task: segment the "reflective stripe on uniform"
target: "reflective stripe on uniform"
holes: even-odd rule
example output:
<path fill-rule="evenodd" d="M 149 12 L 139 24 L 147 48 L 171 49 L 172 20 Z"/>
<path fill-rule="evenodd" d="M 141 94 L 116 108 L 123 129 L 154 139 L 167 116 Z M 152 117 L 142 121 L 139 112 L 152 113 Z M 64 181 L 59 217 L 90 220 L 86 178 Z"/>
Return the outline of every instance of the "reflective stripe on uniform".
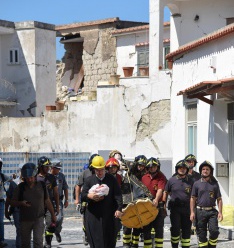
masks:
<path fill-rule="evenodd" d="M 207 247 L 208 245 L 208 241 L 206 242 L 202 243 L 204 242 L 199 242 L 198 248 L 199 247 Z"/>
<path fill-rule="evenodd" d="M 215 246 L 217 245 L 217 239 L 211 240 L 210 238 L 209 243 L 210 245 Z"/>
<path fill-rule="evenodd" d="M 152 240 L 150 239 L 148 240 L 144 240 L 144 248 L 152 248 Z"/>
<path fill-rule="evenodd" d="M 181 245 L 184 247 L 190 247 L 190 239 L 183 239 L 182 237 L 181 241 Z"/>
<path fill-rule="evenodd" d="M 178 244 L 180 239 L 180 236 L 174 237 L 171 236 L 171 243 L 176 244 Z"/>
<path fill-rule="evenodd" d="M 163 238 L 155 238 L 155 247 L 163 247 Z"/>
<path fill-rule="evenodd" d="M 134 236 L 133 234 L 132 239 L 132 244 L 134 244 L 138 245 L 139 241 L 139 236 Z"/>
<path fill-rule="evenodd" d="M 48 236 L 53 236 L 53 233 L 49 232 L 50 231 L 45 231 L 45 235 Z"/>
<path fill-rule="evenodd" d="M 131 241 L 131 234 L 123 234 L 123 243 L 125 244 L 129 244 Z"/>

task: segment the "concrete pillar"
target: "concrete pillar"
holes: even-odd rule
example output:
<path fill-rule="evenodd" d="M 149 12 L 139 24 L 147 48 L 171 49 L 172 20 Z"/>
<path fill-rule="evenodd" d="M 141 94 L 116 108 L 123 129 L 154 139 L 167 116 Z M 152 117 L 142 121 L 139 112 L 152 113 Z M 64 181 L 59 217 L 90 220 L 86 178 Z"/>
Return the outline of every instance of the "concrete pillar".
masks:
<path fill-rule="evenodd" d="M 159 75 L 159 67 L 164 65 L 163 64 L 163 34 L 164 6 L 165 6 L 163 1 L 159 0 L 150 0 L 150 16 L 149 21 L 150 19 L 150 23 L 149 44 L 150 42 L 149 51 L 149 75 L 150 79 L 154 81 L 158 81 Z"/>

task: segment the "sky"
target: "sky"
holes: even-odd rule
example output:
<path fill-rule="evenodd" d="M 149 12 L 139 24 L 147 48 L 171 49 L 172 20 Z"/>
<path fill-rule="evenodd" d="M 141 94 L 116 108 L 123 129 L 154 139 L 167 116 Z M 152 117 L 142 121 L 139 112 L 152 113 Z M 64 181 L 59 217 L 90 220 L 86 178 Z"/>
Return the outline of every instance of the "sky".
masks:
<path fill-rule="evenodd" d="M 110 0 L 68 0 L 64 1 L 46 0 L 35 1 L 31 0 L 1 0 L 0 19 L 14 22 L 29 21 L 38 21 L 57 25 L 64 24 L 68 24 L 76 22 L 80 22 L 98 20 L 109 18 L 119 17 L 122 20 L 128 21 L 149 22 L 149 0 L 120 0 L 116 1 Z M 61 59 L 64 52 L 63 45 L 59 43 L 59 39 L 57 39 L 56 45 L 57 55 L 57 59 Z M 165 11 L 165 21 L 169 21 L 169 12 L 167 8 Z"/>

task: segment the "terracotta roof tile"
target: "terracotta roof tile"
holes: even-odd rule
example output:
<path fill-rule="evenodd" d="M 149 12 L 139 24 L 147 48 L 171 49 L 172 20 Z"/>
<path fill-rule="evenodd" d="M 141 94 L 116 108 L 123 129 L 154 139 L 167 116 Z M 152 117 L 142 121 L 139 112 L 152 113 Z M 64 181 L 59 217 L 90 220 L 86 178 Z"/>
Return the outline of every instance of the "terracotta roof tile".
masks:
<path fill-rule="evenodd" d="M 118 29 L 112 32 L 112 34 L 119 34 L 132 32 L 144 30 L 149 30 L 149 25 L 141 25 L 143 26 L 129 27 L 131 28 Z"/>
<path fill-rule="evenodd" d="M 208 85 L 212 86 L 216 85 L 220 85 L 234 81 L 234 77 L 230 78 L 221 79 L 216 81 L 204 81 L 189 87 L 185 89 L 178 92 L 177 95 L 185 95 L 193 91 L 203 87 L 204 86 Z"/>
<path fill-rule="evenodd" d="M 185 53 L 190 51 L 190 50 L 205 44 L 212 41 L 216 40 L 230 34 L 234 32 L 234 24 L 231 24 L 227 26 L 218 30 L 199 39 L 192 42 L 186 44 L 180 47 L 179 48 L 179 49 L 170 53 L 166 56 L 166 59 L 170 60 L 174 57 L 180 54 Z"/>
<path fill-rule="evenodd" d="M 149 42 L 142 42 L 135 44 L 136 47 L 145 46 L 149 46 Z"/>
<path fill-rule="evenodd" d="M 132 32 L 144 30 L 149 30 L 149 24 L 147 25 L 137 26 L 128 28 L 120 29 L 113 31 L 112 34 L 119 34 Z M 166 27 L 170 26 L 170 22 L 164 22 L 164 27 Z"/>
<path fill-rule="evenodd" d="M 149 46 L 149 42 L 140 42 L 134 45 L 137 47 L 144 46 Z M 165 39 L 164 38 L 163 43 L 167 43 L 170 42 L 170 39 Z"/>

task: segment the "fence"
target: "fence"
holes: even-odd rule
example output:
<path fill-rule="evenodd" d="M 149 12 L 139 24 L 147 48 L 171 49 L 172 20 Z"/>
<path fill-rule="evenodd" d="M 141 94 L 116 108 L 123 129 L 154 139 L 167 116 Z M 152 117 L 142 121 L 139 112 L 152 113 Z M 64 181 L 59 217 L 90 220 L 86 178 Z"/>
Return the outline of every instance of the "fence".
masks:
<path fill-rule="evenodd" d="M 71 153 L 30 153 L 10 152 L 0 152 L 0 156 L 3 160 L 3 165 L 2 172 L 8 175 L 12 175 L 13 173 L 17 173 L 19 163 L 30 162 L 37 164 L 37 162 L 38 158 L 42 156 L 46 156 L 50 159 L 58 159 L 62 162 L 62 166 L 63 166 L 61 171 L 65 174 L 66 178 L 69 188 L 69 200 L 71 204 L 73 201 L 73 188 L 77 180 L 79 173 L 84 170 L 83 169 L 84 165 L 89 162 L 88 161 L 90 156 L 90 152 L 75 153 L 77 152 Z"/>

